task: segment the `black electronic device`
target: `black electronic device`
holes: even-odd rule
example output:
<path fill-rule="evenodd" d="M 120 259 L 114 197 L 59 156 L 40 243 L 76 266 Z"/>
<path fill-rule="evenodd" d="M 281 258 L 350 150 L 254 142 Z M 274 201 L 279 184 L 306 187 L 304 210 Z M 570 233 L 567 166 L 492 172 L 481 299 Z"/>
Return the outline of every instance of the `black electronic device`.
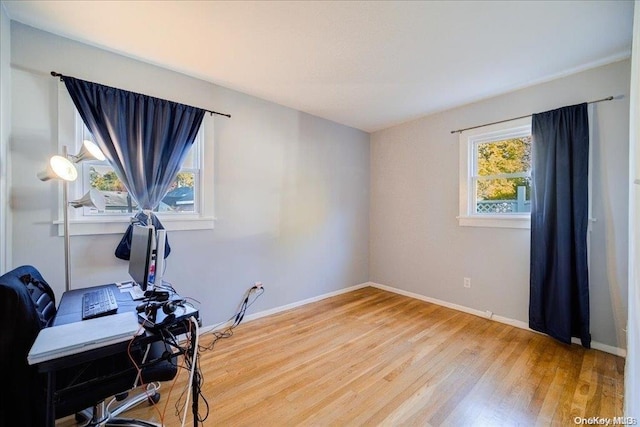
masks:
<path fill-rule="evenodd" d="M 162 229 L 158 230 L 152 225 L 133 224 L 132 228 L 131 243 L 129 265 L 129 273 L 134 282 L 138 284 L 142 291 L 151 291 L 156 288 L 156 285 L 161 285 L 165 266 L 166 230 Z"/>
<path fill-rule="evenodd" d="M 186 300 L 182 299 L 159 301 L 149 301 L 139 304 L 136 308 L 138 315 L 139 322 L 146 328 L 152 330 L 172 325 L 189 318 L 193 316 L 197 319 L 200 316 L 198 310 L 191 306 L 186 304 Z"/>
<path fill-rule="evenodd" d="M 155 301 L 148 301 L 137 305 L 136 310 L 139 314 L 143 312 L 147 315 L 153 315 L 157 313 L 160 309 L 166 314 L 170 314 L 176 311 L 176 309 L 184 304 L 187 301 L 183 299 L 179 299 L 175 300 Z"/>
<path fill-rule="evenodd" d="M 168 291 L 156 289 L 151 289 L 153 290 L 148 290 L 144 292 L 145 299 L 151 301 L 165 301 L 169 299 L 170 295 Z"/>
<path fill-rule="evenodd" d="M 154 251 L 154 227 L 135 224 L 132 227 L 130 256 L 128 272 L 134 282 L 138 284 L 143 291 L 147 290 L 149 279 L 149 272 L 153 261 Z"/>

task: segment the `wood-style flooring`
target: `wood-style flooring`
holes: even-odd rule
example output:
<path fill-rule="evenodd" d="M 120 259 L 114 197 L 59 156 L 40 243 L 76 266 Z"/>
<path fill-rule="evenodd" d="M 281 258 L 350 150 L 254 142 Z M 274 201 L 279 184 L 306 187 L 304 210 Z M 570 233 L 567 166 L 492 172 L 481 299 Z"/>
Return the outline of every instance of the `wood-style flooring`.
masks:
<path fill-rule="evenodd" d="M 236 328 L 231 338 L 219 340 L 212 350 L 202 351 L 199 356 L 204 382 L 202 389 L 206 402 L 200 401 L 201 416 L 208 412 L 204 426 L 476 426 L 522 426 L 573 425 L 576 417 L 622 417 L 624 359 L 596 350 L 586 350 L 577 345 L 564 345 L 546 336 L 371 287 L 368 287 L 242 324 Z M 165 409 L 164 422 L 168 427 L 181 426 L 182 415 L 176 415 L 175 402 L 181 395 L 189 373 L 184 369 L 174 384 L 164 383 L 161 390 L 162 398 L 156 409 L 145 404 L 129 411 L 127 416 L 159 420 L 159 414 Z M 199 344 L 206 347 L 211 341 L 211 335 L 204 334 Z M 72 417 L 58 421 L 59 426 L 73 426 Z M 186 425 L 194 424 L 189 412 Z"/>

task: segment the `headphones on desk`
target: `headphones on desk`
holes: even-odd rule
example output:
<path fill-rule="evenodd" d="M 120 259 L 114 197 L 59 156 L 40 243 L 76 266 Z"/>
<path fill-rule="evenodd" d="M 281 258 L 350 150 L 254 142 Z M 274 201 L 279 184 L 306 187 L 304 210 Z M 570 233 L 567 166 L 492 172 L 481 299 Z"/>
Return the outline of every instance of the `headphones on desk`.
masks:
<path fill-rule="evenodd" d="M 186 299 L 175 299 L 177 300 L 155 301 L 147 301 L 140 304 L 135 308 L 138 313 L 143 313 L 151 318 L 155 318 L 156 315 L 159 309 L 164 313 L 168 315 L 174 313 L 178 307 L 182 307 L 186 303 Z"/>

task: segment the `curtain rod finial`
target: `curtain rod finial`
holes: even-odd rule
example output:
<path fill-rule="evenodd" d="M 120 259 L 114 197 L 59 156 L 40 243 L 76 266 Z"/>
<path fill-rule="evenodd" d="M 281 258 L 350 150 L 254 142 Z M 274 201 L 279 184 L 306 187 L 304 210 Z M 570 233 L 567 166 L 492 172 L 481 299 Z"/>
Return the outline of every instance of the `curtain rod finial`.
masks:
<path fill-rule="evenodd" d="M 63 79 L 63 75 L 54 71 L 51 71 L 50 74 L 54 77 L 59 77 L 62 82 Z"/>

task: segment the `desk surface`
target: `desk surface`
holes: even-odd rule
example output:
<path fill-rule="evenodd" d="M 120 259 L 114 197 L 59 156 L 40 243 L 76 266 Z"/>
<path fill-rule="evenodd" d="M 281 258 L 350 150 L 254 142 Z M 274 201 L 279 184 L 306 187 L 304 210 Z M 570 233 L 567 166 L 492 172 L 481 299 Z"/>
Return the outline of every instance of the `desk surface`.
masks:
<path fill-rule="evenodd" d="M 129 292 L 121 292 L 115 283 L 89 288 L 77 289 L 65 292 L 59 302 L 57 312 L 52 324 L 52 326 L 68 325 L 73 323 L 82 322 L 87 322 L 82 320 L 82 295 L 89 290 L 105 287 L 111 287 L 118 304 L 118 308 L 117 313 L 136 313 L 137 302 L 133 300 Z M 44 361 L 37 364 L 41 372 L 49 372 L 64 368 L 88 361 L 120 352 L 127 348 L 127 341 L 123 341 L 112 344 L 108 344 L 84 351 L 78 352 Z"/>
<path fill-rule="evenodd" d="M 129 292 L 121 292 L 115 283 L 95 287 L 71 290 L 64 293 L 59 303 L 56 315 L 54 319 L 53 326 L 82 321 L 82 296 L 86 291 L 102 288 L 111 288 L 117 301 L 118 307 L 117 313 L 131 312 L 135 312 L 139 301 L 134 301 Z"/>

